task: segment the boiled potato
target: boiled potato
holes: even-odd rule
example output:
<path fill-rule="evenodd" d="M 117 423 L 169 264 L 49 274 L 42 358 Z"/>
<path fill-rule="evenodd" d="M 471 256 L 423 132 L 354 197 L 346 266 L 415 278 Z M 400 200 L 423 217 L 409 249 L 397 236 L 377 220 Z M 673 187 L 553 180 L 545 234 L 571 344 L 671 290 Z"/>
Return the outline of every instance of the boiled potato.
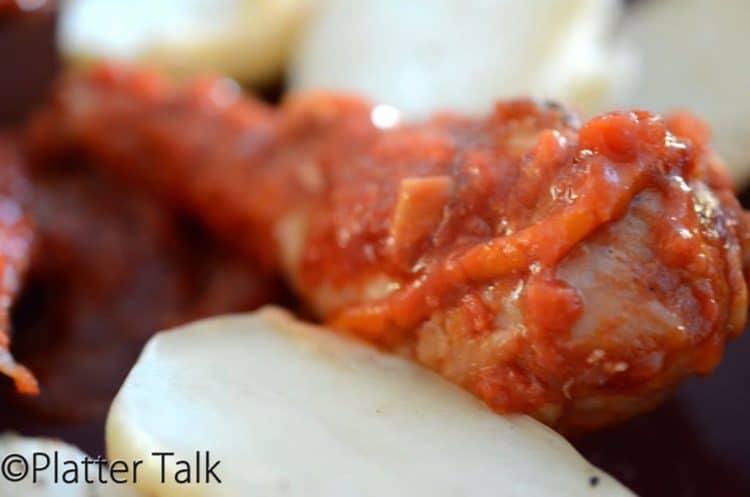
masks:
<path fill-rule="evenodd" d="M 411 363 L 319 328 L 301 324 L 280 310 L 268 309 L 252 314 L 213 318 L 152 337 L 115 399 L 107 422 L 107 447 L 109 459 L 145 460 L 137 485 L 143 496 L 186 496 L 423 497 L 462 496 L 543 497 L 622 496 L 633 495 L 607 475 L 588 464 L 562 437 L 526 416 L 500 417 L 463 391 Z M 223 484 L 175 484 L 174 475 L 180 468 L 175 459 L 195 460 L 195 451 L 210 451 L 211 464 L 220 461 L 216 471 Z M 165 483 L 161 483 L 161 460 L 148 456 L 157 450 L 176 453 L 164 465 Z"/>
<path fill-rule="evenodd" d="M 59 44 L 63 53 L 69 60 L 82 62 L 104 58 L 143 62 L 166 68 L 179 75 L 209 72 L 221 73 L 251 84 L 266 84 L 281 72 L 298 33 L 316 0 L 67 0 L 60 9 Z"/>
<path fill-rule="evenodd" d="M 638 80 L 624 105 L 642 107 L 666 112 L 676 108 L 689 109 L 708 121 L 713 128 L 715 144 L 738 183 L 747 183 L 750 178 L 750 72 L 747 53 L 750 42 L 750 4 L 745 0 L 652 0 L 636 3 L 624 23 L 624 36 L 636 43 L 642 64 Z"/>
<path fill-rule="evenodd" d="M 607 108 L 627 87 L 631 77 L 631 58 L 628 51 L 610 40 L 613 25 L 620 13 L 619 0 L 476 0 L 469 2 L 461 0 L 328 0 L 312 19 L 293 56 L 289 74 L 293 89 L 333 89 L 361 93 L 376 101 L 399 107 L 408 116 L 420 117 L 442 110 L 485 114 L 498 99 L 530 96 L 556 99 L 576 106 L 586 113 L 598 112 Z"/>

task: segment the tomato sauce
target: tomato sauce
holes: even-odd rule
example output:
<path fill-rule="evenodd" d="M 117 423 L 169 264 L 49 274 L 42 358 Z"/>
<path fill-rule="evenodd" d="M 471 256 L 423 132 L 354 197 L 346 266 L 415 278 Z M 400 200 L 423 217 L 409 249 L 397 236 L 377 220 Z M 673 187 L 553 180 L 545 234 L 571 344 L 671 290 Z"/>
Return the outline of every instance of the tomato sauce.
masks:
<path fill-rule="evenodd" d="M 42 156 L 73 148 L 94 159 L 97 166 L 157 195 L 192 216 L 223 241 L 266 270 L 285 274 L 306 307 L 331 326 L 415 359 L 470 390 L 499 412 L 526 412 L 564 431 L 586 430 L 613 423 L 656 405 L 685 375 L 708 372 L 719 362 L 725 342 L 744 327 L 747 299 L 744 275 L 750 238 L 747 221 L 701 123 L 685 114 L 666 119 L 643 111 L 612 112 L 584 123 L 558 105 L 527 100 L 501 102 L 488 115 L 476 117 L 440 115 L 426 121 L 383 123 L 375 119 L 378 107 L 355 97 L 321 94 L 293 95 L 277 109 L 243 97 L 231 83 L 217 78 L 178 88 L 153 73 L 109 66 L 67 78 L 31 128 L 31 149 Z"/>

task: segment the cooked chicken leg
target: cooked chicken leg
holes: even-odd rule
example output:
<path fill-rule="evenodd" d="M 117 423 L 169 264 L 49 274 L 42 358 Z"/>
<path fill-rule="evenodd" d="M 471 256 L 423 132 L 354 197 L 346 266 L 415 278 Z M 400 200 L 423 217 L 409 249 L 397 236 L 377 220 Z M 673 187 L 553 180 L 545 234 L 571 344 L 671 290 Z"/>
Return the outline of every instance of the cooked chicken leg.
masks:
<path fill-rule="evenodd" d="M 317 94 L 291 96 L 278 109 L 242 97 L 236 85 L 221 79 L 201 81 L 180 89 L 150 72 L 107 66 L 64 78 L 49 105 L 36 116 L 29 129 L 29 147 L 37 161 L 76 149 L 139 186 L 155 191 L 201 221 L 218 236 L 270 270 L 283 271 L 308 307 L 333 327 L 413 358 L 473 392 L 500 413 L 525 412 L 565 432 L 586 430 L 609 424 L 653 407 L 686 375 L 709 373 L 720 360 L 725 342 L 743 330 L 748 301 L 742 261 L 749 242 L 748 226 L 723 169 L 707 144 L 707 131 L 697 119 L 682 115 L 666 119 L 644 112 L 614 112 L 582 124 L 559 106 L 528 101 L 503 102 L 485 117 L 472 118 L 443 115 L 418 124 L 399 123 L 397 110 L 348 97 Z"/>

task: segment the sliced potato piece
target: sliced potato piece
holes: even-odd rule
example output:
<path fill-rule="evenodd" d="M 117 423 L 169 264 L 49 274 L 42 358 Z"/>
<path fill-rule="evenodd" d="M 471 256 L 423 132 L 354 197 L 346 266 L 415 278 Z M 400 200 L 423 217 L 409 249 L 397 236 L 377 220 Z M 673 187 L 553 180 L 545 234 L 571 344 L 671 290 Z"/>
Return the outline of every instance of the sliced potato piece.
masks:
<path fill-rule="evenodd" d="M 498 99 L 524 97 L 554 98 L 576 106 L 588 114 L 607 109 L 626 88 L 633 74 L 628 49 L 612 42 L 612 27 L 620 12 L 619 0 L 411 0 L 327 0 L 311 20 L 293 55 L 290 70 L 291 87 L 298 89 L 333 89 L 359 92 L 378 102 L 390 104 L 404 111 L 407 117 L 421 117 L 437 111 L 486 112 Z"/>
<path fill-rule="evenodd" d="M 67 0 L 60 12 L 59 45 L 66 58 L 78 62 L 104 58 L 143 62 L 166 68 L 179 75 L 213 72 L 224 74 L 250 84 L 266 84 L 280 73 L 298 34 L 309 14 L 315 0 Z"/>
<path fill-rule="evenodd" d="M 747 52 L 750 41 L 748 25 L 750 6 L 746 0 L 652 0 L 635 3 L 626 19 L 623 35 L 637 45 L 642 67 L 632 93 L 623 104 L 666 112 L 678 108 L 689 109 L 708 121 L 713 128 L 715 145 L 725 160 L 736 181 L 742 184 L 750 182 L 750 75 Z"/>
<path fill-rule="evenodd" d="M 206 320 L 155 336 L 147 345 L 111 407 L 107 427 L 107 446 L 110 459 L 145 460 L 137 479 L 143 496 L 212 496 L 399 497 L 482 496 L 565 497 L 633 495 L 610 477 L 588 464 L 562 437 L 528 417 L 499 417 L 468 394 L 406 360 L 383 353 L 320 328 L 300 324 L 280 310 L 268 309 L 256 313 Z M 211 464 L 221 461 L 216 470 L 223 484 L 175 485 L 172 473 L 180 469 L 173 459 L 195 460 L 195 451 L 210 451 Z M 161 459 L 148 456 L 156 450 L 176 453 L 165 465 L 165 484 L 161 484 Z"/>

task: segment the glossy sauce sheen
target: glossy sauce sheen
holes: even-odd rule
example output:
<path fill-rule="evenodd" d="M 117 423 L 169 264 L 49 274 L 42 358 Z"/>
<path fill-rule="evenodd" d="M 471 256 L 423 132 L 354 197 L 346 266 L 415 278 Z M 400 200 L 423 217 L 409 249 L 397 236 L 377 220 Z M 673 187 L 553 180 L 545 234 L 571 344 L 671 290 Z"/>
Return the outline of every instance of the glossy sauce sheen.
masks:
<path fill-rule="evenodd" d="M 155 191 L 197 218 L 221 238 L 271 271 L 284 271 L 306 304 L 332 326 L 413 358 L 471 390 L 500 412 L 525 412 L 565 431 L 585 430 L 612 423 L 652 407 L 685 375 L 709 372 L 720 359 L 726 339 L 739 333 L 744 325 L 747 300 L 742 252 L 749 242 L 744 217 L 718 160 L 712 155 L 702 123 L 684 114 L 666 120 L 644 112 L 614 112 L 580 125 L 574 116 L 557 106 L 524 101 L 501 103 L 485 118 L 439 116 L 420 124 L 384 123 L 374 117 L 379 109 L 356 98 L 325 95 L 293 95 L 278 110 L 242 97 L 236 87 L 223 80 L 204 80 L 178 90 L 154 73 L 105 67 L 65 79 L 47 108 L 31 124 L 28 144 L 38 160 L 49 160 L 65 150 L 76 149 L 138 185 Z"/>

